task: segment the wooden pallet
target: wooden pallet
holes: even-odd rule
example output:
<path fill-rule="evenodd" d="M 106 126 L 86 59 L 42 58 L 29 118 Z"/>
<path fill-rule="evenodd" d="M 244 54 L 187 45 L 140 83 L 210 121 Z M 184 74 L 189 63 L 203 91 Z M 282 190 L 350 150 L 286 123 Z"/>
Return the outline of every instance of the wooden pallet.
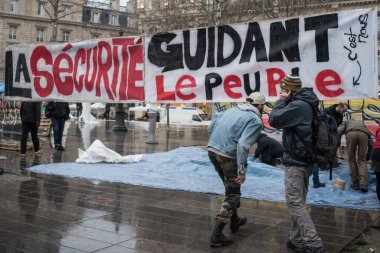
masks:
<path fill-rule="evenodd" d="M 11 150 L 16 151 L 20 151 L 21 149 L 20 141 L 10 140 L 6 140 L 0 139 L 0 149 Z M 27 150 L 32 150 L 33 148 L 33 144 L 31 142 L 27 142 Z"/>

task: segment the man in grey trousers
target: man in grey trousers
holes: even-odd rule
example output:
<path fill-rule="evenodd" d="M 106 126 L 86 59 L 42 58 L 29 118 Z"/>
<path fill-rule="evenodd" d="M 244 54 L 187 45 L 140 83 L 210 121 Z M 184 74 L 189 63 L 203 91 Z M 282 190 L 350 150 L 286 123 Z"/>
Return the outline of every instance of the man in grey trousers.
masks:
<path fill-rule="evenodd" d="M 311 88 L 302 88 L 302 83 L 298 76 L 287 75 L 280 83 L 281 90 L 280 94 L 280 98 L 276 103 L 269 117 L 269 123 L 273 128 L 283 129 L 283 143 L 285 151 L 282 160 L 285 170 L 285 196 L 291 221 L 290 239 L 287 243 L 287 247 L 297 252 L 314 253 L 321 253 L 325 251 L 321 240 L 317 233 L 312 220 L 305 207 L 308 190 L 308 180 L 311 174 L 312 168 L 312 163 L 311 159 L 312 155 L 312 130 L 313 110 L 312 106 L 318 106 L 319 102 L 318 98 Z"/>

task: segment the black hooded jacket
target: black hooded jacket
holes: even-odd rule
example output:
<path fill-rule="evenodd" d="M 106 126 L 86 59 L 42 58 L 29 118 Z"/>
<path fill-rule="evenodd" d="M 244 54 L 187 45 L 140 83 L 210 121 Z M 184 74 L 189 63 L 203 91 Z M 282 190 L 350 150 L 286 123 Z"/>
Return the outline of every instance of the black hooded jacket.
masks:
<path fill-rule="evenodd" d="M 338 105 L 339 104 L 335 104 L 329 107 L 324 110 L 326 113 L 327 114 L 331 116 L 335 119 L 337 126 L 341 125 L 341 124 L 343 121 L 343 114 L 338 112 L 337 110 L 336 112 L 336 108 Z"/>
<path fill-rule="evenodd" d="M 273 154 L 279 154 L 284 152 L 284 148 L 283 147 L 279 142 L 263 133 L 261 133 L 258 138 L 257 141 L 257 147 L 255 151 L 255 157 L 259 157 L 262 153 L 268 150 Z"/>
<path fill-rule="evenodd" d="M 21 105 L 20 109 L 20 113 L 21 121 L 27 123 L 35 123 L 40 122 L 41 114 L 41 102 L 22 102 Z"/>
<path fill-rule="evenodd" d="M 283 143 L 285 151 L 282 161 L 285 166 L 306 166 L 309 162 L 307 158 L 301 158 L 291 154 L 298 150 L 308 152 L 312 146 L 312 122 L 314 115 L 313 109 L 309 104 L 309 103 L 317 107 L 319 103 L 319 99 L 318 98 L 311 88 L 302 88 L 301 90 L 295 93 L 291 99 L 287 101 L 281 100 L 277 101 L 269 117 L 269 124 L 273 127 L 279 129 L 283 129 Z"/>
<path fill-rule="evenodd" d="M 69 105 L 67 102 L 49 102 L 47 106 L 46 105 L 46 110 L 51 111 L 51 116 L 56 119 L 60 120 L 64 119 L 65 120 L 69 119 L 70 112 Z"/>

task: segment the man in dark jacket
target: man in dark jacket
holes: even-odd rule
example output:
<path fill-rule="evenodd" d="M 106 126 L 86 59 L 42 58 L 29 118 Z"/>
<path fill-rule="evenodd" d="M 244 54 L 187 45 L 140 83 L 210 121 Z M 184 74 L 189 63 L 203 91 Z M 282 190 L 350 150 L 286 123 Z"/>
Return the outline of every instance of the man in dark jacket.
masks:
<path fill-rule="evenodd" d="M 283 129 L 283 143 L 285 152 L 282 158 L 282 162 L 285 167 L 285 196 L 291 220 L 291 224 L 290 239 L 287 243 L 287 247 L 299 252 L 314 253 L 324 252 L 324 247 L 322 242 L 316 231 L 315 227 L 311 218 L 305 207 L 308 188 L 308 179 L 311 174 L 311 167 L 312 163 L 311 159 L 312 139 L 312 134 L 313 106 L 317 107 L 319 103 L 318 98 L 311 88 L 302 88 L 302 83 L 298 76 L 287 75 L 280 83 L 281 90 L 280 94 L 280 98 L 276 103 L 269 117 L 269 123 L 273 128 Z"/>
<path fill-rule="evenodd" d="M 31 134 L 34 150 L 36 154 L 41 151 L 39 139 L 37 135 L 39 125 L 41 116 L 41 102 L 21 102 L 20 113 L 22 125 L 21 144 L 21 157 L 25 157 L 26 153 L 27 145 L 27 140 L 30 131 Z"/>
<path fill-rule="evenodd" d="M 266 134 L 262 133 L 258 136 L 257 145 L 257 147 L 255 151 L 254 157 L 256 158 L 260 157 L 262 162 L 267 164 L 270 165 L 275 166 L 276 164 L 276 159 L 282 157 L 284 150 L 283 146 L 277 141 L 275 139 L 268 137 Z"/>
<path fill-rule="evenodd" d="M 54 149 L 57 150 L 64 150 L 64 146 L 63 148 L 62 143 L 63 132 L 65 125 L 65 121 L 69 119 L 70 111 L 69 106 L 67 102 L 49 102 L 47 106 L 46 107 L 46 111 L 50 112 L 52 124 L 53 125 L 54 141 Z"/>
<path fill-rule="evenodd" d="M 347 111 L 348 107 L 349 106 L 345 103 L 342 102 L 338 104 L 334 104 L 324 110 L 326 113 L 334 118 L 337 125 L 337 127 L 339 127 L 343 121 L 343 116 L 346 111 Z"/>

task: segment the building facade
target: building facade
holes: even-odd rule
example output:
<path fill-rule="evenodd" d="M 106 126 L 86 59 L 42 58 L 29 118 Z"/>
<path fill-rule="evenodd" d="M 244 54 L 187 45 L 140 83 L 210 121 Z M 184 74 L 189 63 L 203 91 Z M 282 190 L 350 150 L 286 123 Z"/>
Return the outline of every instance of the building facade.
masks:
<path fill-rule="evenodd" d="M 373 8 L 380 7 L 380 0 L 281 0 L 184 0 L 140 0 L 137 7 L 139 14 L 139 28 L 142 33 L 147 34 L 153 34 L 159 32 L 199 27 L 204 27 L 227 24 L 247 22 L 296 16 L 353 9 L 366 8 Z"/>
<path fill-rule="evenodd" d="M 22 44 L 46 43 L 51 41 L 64 42 L 75 42 L 89 39 L 107 37 L 116 37 L 122 34 L 125 36 L 138 34 L 136 6 L 132 0 L 128 6 L 120 6 L 119 0 L 112 0 L 107 3 L 104 1 L 64 0 L 57 0 L 57 9 L 53 8 L 49 1 L 31 0 L 2 0 L 0 3 L 0 82 L 4 82 L 4 72 L 5 52 L 7 47 L 13 45 Z M 53 38 L 54 32 L 57 35 Z M 52 21 L 56 18 L 56 22 Z M 56 29 L 52 28 L 56 25 Z"/>

